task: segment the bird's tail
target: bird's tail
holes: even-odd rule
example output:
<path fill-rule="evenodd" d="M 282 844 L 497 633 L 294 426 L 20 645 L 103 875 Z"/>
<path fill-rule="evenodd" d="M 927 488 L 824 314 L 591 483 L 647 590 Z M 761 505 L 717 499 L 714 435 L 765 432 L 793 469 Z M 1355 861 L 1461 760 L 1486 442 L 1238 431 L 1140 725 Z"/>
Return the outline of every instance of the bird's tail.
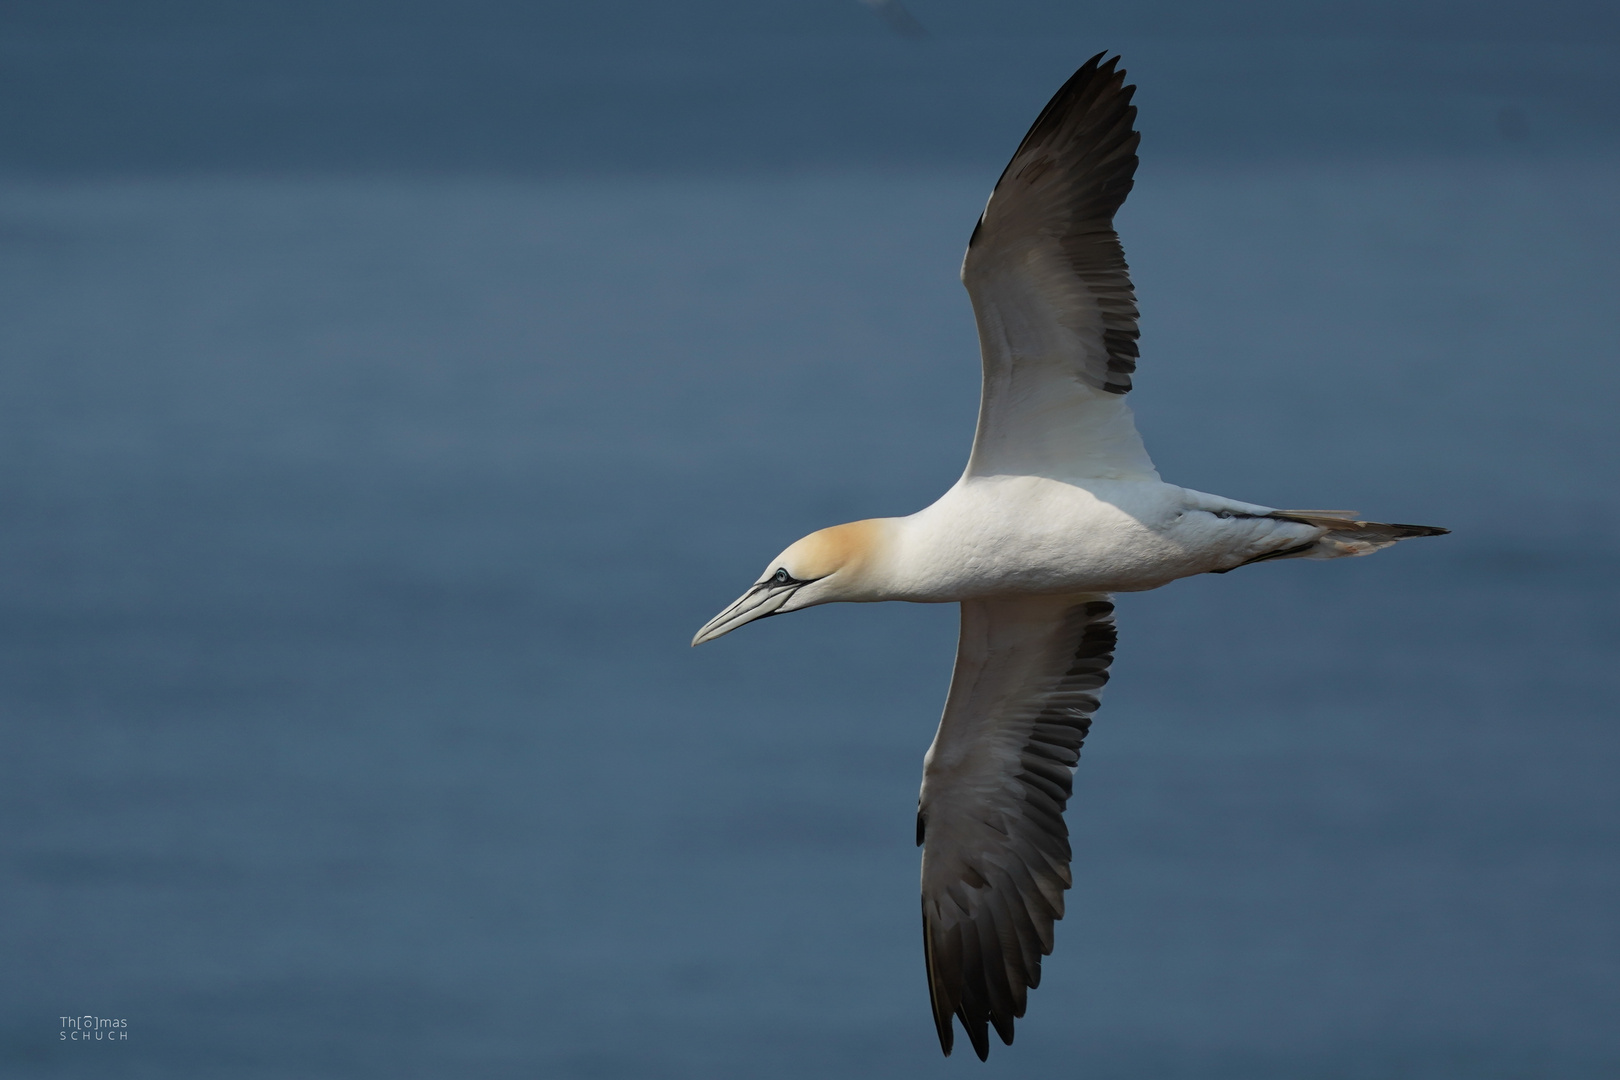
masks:
<path fill-rule="evenodd" d="M 1271 512 L 1271 517 L 1327 529 L 1325 533 L 1309 544 L 1270 556 L 1326 559 L 1369 554 L 1405 539 L 1448 534 L 1450 530 L 1440 527 L 1362 521 L 1351 511 L 1285 510 Z"/>

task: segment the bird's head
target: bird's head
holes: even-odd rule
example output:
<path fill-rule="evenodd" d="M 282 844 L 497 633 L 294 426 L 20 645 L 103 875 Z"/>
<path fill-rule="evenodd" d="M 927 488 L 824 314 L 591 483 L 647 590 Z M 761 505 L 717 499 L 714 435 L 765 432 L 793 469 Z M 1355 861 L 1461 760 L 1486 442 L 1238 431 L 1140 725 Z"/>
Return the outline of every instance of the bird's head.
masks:
<path fill-rule="evenodd" d="M 819 530 L 792 544 L 767 566 L 761 577 L 739 598 L 701 628 L 692 641 L 693 647 L 719 637 L 749 622 L 829 602 L 878 600 L 886 598 L 878 587 L 878 565 L 889 540 L 892 519 L 870 519 Z"/>

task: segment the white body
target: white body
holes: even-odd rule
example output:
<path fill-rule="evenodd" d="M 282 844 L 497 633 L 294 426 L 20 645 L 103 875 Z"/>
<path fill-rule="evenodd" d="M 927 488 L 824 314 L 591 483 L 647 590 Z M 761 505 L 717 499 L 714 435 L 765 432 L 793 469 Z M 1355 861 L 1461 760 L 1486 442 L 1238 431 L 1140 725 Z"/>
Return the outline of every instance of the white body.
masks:
<path fill-rule="evenodd" d="M 1210 495 L 1154 480 L 1063 480 L 1027 475 L 968 476 L 964 477 L 932 505 L 909 517 L 892 519 L 893 540 L 875 577 L 889 592 L 880 598 L 926 602 L 951 602 L 991 596 L 1129 592 L 1153 589 L 1185 576 L 1233 568 L 1247 561 L 1313 541 L 1323 534 L 1321 527 L 1268 517 L 1269 508 Z"/>

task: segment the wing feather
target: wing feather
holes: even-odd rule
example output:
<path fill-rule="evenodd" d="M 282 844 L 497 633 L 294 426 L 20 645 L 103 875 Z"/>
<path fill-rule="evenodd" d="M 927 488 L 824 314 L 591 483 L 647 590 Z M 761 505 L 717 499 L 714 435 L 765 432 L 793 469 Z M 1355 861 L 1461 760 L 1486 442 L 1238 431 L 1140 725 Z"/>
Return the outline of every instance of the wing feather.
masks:
<path fill-rule="evenodd" d="M 1042 110 L 1002 174 L 971 237 L 961 273 L 978 320 L 984 376 L 979 425 L 968 473 L 976 475 L 1016 472 L 1082 477 L 1157 477 L 1122 398 L 1130 389 L 1139 354 L 1136 299 L 1113 218 L 1134 184 L 1139 136 L 1134 129 L 1136 110 L 1117 57 L 1104 62 L 1100 53 L 1079 69 Z"/>
<path fill-rule="evenodd" d="M 957 665 L 941 726 L 927 757 L 919 806 L 919 841 L 923 845 L 922 908 L 930 995 L 942 1049 L 949 1055 L 953 1044 L 952 1016 L 958 1018 L 981 1059 L 987 1057 L 989 1027 L 1010 1045 L 1016 1018 L 1024 1016 L 1028 990 L 1039 985 L 1041 958 L 1052 951 L 1054 924 L 1064 912 L 1063 893 L 1071 884 L 1069 843 L 1063 814 L 1072 791 L 1072 773 L 1112 657 L 1115 640 L 1111 604 L 1105 597 L 1035 597 L 964 602 Z"/>

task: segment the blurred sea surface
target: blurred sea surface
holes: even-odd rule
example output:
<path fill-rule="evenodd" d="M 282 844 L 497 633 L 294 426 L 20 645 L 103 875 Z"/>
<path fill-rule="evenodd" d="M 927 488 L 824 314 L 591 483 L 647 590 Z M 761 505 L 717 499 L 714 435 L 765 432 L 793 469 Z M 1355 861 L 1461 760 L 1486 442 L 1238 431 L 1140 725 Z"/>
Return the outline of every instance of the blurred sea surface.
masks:
<path fill-rule="evenodd" d="M 667 146 L 552 131 L 561 159 L 504 159 L 391 137 L 345 158 L 338 124 L 280 171 L 251 140 L 185 143 L 168 160 L 112 145 L 93 168 L 49 140 L 4 160 L 0 207 L 0 854 L 0 1072 L 16 1077 L 773 1077 L 1081 1074 L 1101 1078 L 1598 1078 L 1620 1071 L 1620 770 L 1615 403 L 1620 386 L 1620 161 L 1608 45 L 1537 45 L 1554 74 L 1518 96 L 1482 75 L 1502 45 L 1391 45 L 1414 102 L 1353 78 L 1378 48 L 1271 42 L 1261 77 L 1199 86 L 1175 60 L 1213 51 L 1144 42 L 1143 100 L 1143 169 L 1119 223 L 1145 314 L 1136 412 L 1167 480 L 1275 506 L 1341 508 L 1456 530 L 1357 561 L 1270 564 L 1121 598 L 1119 660 L 1075 782 L 1076 889 L 1015 1047 L 939 1059 L 922 976 L 912 835 L 917 782 L 951 669 L 954 606 L 827 606 L 689 651 L 688 638 L 790 540 L 832 522 L 918 510 L 952 483 L 966 458 L 979 385 L 971 314 L 955 274 L 968 231 L 1017 135 L 1090 42 L 1073 40 L 983 46 L 874 39 L 784 49 L 822 80 L 795 97 L 807 147 L 748 97 L 748 65 L 726 69 L 712 108 L 680 106 L 694 133 Z M 918 108 L 920 135 L 873 77 L 895 55 L 897 94 L 946 87 L 979 111 Z M 126 1043 L 61 1043 L 59 1015 L 128 1017 Z M 948 75 L 973 48 L 1007 78 L 982 100 Z M 874 114 L 843 104 L 816 49 L 843 56 Z M 581 105 L 635 126 L 640 98 L 626 91 Z M 1233 112 L 1262 99 L 1284 117 L 1277 132 Z M 708 94 L 674 59 L 666 85 Z"/>

